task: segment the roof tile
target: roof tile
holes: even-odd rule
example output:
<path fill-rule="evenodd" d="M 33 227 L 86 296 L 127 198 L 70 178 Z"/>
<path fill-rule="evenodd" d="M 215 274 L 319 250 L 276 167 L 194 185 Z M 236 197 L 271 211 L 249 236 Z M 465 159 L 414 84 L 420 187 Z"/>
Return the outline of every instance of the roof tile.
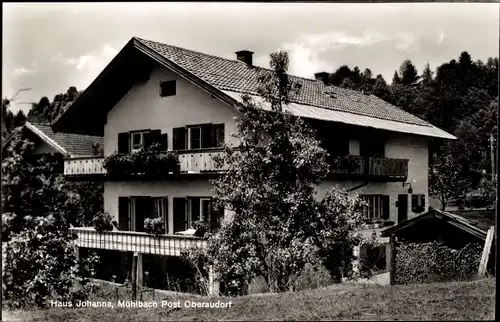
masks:
<path fill-rule="evenodd" d="M 249 66 L 245 63 L 237 60 L 232 60 L 178 47 L 135 37 L 139 41 L 199 78 L 220 90 L 227 90 L 256 95 L 259 83 L 257 78 L 263 73 L 270 73 L 269 69 L 253 66 Z M 302 83 L 301 89 L 298 94 L 291 96 L 291 102 L 322 108 L 394 121 L 425 126 L 431 126 L 430 124 L 415 116 L 373 95 L 368 95 L 357 91 L 331 86 L 326 86 L 320 81 L 290 75 L 292 81 Z"/>
<path fill-rule="evenodd" d="M 54 133 L 50 124 L 38 123 L 29 122 L 30 124 L 38 129 L 58 144 L 68 152 L 72 157 L 79 156 L 89 156 L 96 155 L 94 145 L 98 145 L 103 148 L 104 141 L 103 137 L 97 136 L 85 135 L 61 132 Z"/>

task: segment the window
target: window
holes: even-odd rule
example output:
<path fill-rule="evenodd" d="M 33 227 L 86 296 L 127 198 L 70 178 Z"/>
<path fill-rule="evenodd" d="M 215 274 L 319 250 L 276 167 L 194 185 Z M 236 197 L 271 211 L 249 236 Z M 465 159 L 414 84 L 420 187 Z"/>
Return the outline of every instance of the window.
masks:
<path fill-rule="evenodd" d="M 363 218 L 368 220 L 375 219 L 390 219 L 389 199 L 389 195 L 362 195 L 361 197 L 365 204 L 363 211 Z"/>
<path fill-rule="evenodd" d="M 160 96 L 163 97 L 176 95 L 176 81 L 174 80 L 170 81 L 165 81 L 160 83 Z"/>
<path fill-rule="evenodd" d="M 130 200 L 131 225 L 134 231 L 138 231 L 140 232 L 144 231 L 144 220 L 147 218 L 162 218 L 165 226 L 165 230 L 167 231 L 167 221 L 168 223 L 167 209 L 168 197 L 157 197 L 139 196 L 137 197 L 131 197 Z"/>
<path fill-rule="evenodd" d="M 201 132 L 201 128 L 199 127 L 193 127 L 189 128 L 189 149 L 200 149 L 202 145 L 201 146 L 202 141 Z"/>
<path fill-rule="evenodd" d="M 222 147 L 224 143 L 224 124 L 202 124 L 204 125 L 199 125 L 175 128 L 173 130 L 173 138 L 174 150 L 196 149 L 200 149 Z"/>
<path fill-rule="evenodd" d="M 416 195 L 412 195 L 412 211 L 416 213 L 420 213 L 424 211 L 425 209 L 425 195 L 423 194 L 414 194 Z"/>
<path fill-rule="evenodd" d="M 131 152 L 139 151 L 141 149 L 145 146 L 145 136 L 146 136 L 148 132 L 134 132 L 136 133 L 131 133 Z"/>
<path fill-rule="evenodd" d="M 153 143 L 160 143 L 160 150 L 164 151 L 168 150 L 168 133 L 161 133 L 161 130 L 157 129 L 154 130 L 143 130 L 120 133 L 118 135 L 118 153 L 128 153 L 138 151 L 142 148 L 147 148 Z"/>
<path fill-rule="evenodd" d="M 194 222 L 201 220 L 208 224 L 209 230 L 211 232 L 215 232 L 220 226 L 220 221 L 223 215 L 213 211 L 212 199 L 208 197 L 188 197 L 186 198 L 174 198 L 174 232 L 183 231 L 192 228 Z"/>

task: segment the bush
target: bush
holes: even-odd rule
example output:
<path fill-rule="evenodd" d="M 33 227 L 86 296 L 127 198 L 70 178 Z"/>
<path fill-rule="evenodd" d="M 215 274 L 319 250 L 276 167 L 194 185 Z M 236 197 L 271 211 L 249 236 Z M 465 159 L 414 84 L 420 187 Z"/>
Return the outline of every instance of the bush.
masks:
<path fill-rule="evenodd" d="M 402 243 L 397 246 L 396 271 L 396 283 L 400 284 L 437 282 L 461 280 L 467 280 L 473 278 L 477 273 L 478 268 L 482 253 L 482 245 L 476 243 L 472 243 L 459 250 L 453 249 L 436 242 L 429 243 Z"/>
<path fill-rule="evenodd" d="M 98 232 L 113 231 L 112 218 L 107 212 L 98 212 L 94 217 L 92 222 L 96 231 Z"/>
<path fill-rule="evenodd" d="M 358 162 L 349 155 L 346 155 L 342 156 L 333 156 L 329 158 L 329 162 L 333 171 L 342 171 L 346 173 L 350 173 L 354 171 L 359 166 Z"/>
<path fill-rule="evenodd" d="M 165 234 L 165 228 L 164 223 L 162 218 L 156 218 L 152 219 L 147 217 L 144 221 L 144 229 L 146 233 L 151 234 L 157 236 Z"/>
<path fill-rule="evenodd" d="M 139 151 L 126 154 L 118 154 L 116 153 L 105 158 L 103 167 L 107 170 L 108 175 L 112 176 L 133 175 L 163 175 L 171 173 L 175 173 L 179 171 L 179 160 L 177 154 L 171 151 L 161 151 L 158 142 L 146 149 L 142 149 Z"/>
<path fill-rule="evenodd" d="M 208 231 L 208 227 L 207 223 L 202 220 L 198 220 L 193 223 L 193 229 L 195 229 L 196 230 L 195 235 L 197 237 L 203 238 L 207 232 Z"/>

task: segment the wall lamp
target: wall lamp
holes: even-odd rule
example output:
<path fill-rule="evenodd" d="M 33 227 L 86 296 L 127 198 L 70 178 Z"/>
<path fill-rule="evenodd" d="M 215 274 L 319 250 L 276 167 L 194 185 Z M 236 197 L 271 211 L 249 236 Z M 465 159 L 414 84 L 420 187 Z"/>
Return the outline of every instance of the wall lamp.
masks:
<path fill-rule="evenodd" d="M 403 182 L 402 185 L 403 189 L 405 186 L 409 186 L 408 190 L 408 194 L 412 194 L 413 192 L 413 190 L 410 182 Z M 414 180 L 413 182 L 415 182 Z"/>

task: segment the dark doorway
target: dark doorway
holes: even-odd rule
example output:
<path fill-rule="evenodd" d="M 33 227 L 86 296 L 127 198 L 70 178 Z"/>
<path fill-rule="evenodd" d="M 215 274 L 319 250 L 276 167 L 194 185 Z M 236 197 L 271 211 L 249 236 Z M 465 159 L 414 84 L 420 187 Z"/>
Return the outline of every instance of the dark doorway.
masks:
<path fill-rule="evenodd" d="M 399 194 L 398 197 L 397 205 L 398 209 L 398 220 L 397 224 L 399 224 L 404 221 L 408 219 L 408 195 L 406 194 Z"/>

